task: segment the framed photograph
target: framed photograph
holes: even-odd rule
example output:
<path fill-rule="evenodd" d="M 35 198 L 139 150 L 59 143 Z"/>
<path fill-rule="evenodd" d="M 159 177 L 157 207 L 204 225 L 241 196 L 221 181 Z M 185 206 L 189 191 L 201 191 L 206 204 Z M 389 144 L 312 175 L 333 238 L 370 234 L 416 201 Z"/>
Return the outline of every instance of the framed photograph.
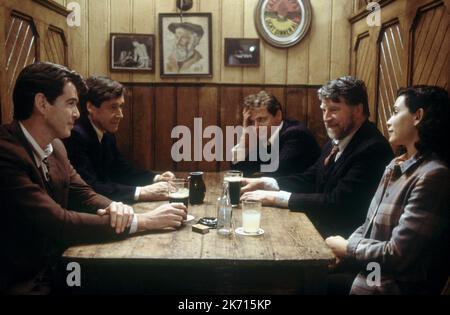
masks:
<path fill-rule="evenodd" d="M 183 14 L 182 21 L 179 14 L 160 13 L 159 17 L 160 63 L 160 73 L 161 77 L 212 77 L 212 36 L 211 13 L 201 13 Z"/>
<path fill-rule="evenodd" d="M 154 71 L 155 41 L 154 35 L 144 34 L 128 34 L 114 33 L 110 35 L 110 71 L 146 71 L 150 72 Z"/>
<path fill-rule="evenodd" d="M 258 32 L 262 38 L 270 44 L 276 47 L 290 47 L 301 41 L 307 33 L 310 27 L 312 14 L 310 0 L 259 0 L 255 10 L 255 22 Z"/>
<path fill-rule="evenodd" d="M 260 64 L 260 43 L 259 39 L 248 38 L 225 38 L 225 66 L 248 67 L 258 67 Z"/>

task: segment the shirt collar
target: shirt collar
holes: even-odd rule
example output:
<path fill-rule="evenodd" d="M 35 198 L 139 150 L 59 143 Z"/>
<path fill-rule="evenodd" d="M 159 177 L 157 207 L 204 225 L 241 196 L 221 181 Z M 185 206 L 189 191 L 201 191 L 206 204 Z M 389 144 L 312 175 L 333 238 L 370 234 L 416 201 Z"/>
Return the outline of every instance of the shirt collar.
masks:
<path fill-rule="evenodd" d="M 338 140 L 333 140 L 333 145 L 337 145 L 339 148 L 339 152 L 342 153 L 348 145 L 354 136 L 355 134 L 359 129 L 358 129 L 347 135 L 344 139 Z"/>
<path fill-rule="evenodd" d="M 53 152 L 53 147 L 51 143 L 49 143 L 43 151 L 36 141 L 21 122 L 19 122 L 19 124 L 23 133 L 25 137 L 29 143 L 31 145 L 35 161 L 38 167 L 41 167 L 42 163 L 42 161 L 50 156 Z"/>
<path fill-rule="evenodd" d="M 393 161 L 388 167 L 397 171 L 398 170 L 403 174 L 406 172 L 412 167 L 423 160 L 423 155 L 418 152 L 408 159 L 407 160 L 406 154 L 405 154 L 394 159 Z"/>
<path fill-rule="evenodd" d="M 89 116 L 89 120 L 97 135 L 99 141 L 101 144 L 104 134 L 104 132 L 99 129 L 92 121 L 90 117 Z"/>
<path fill-rule="evenodd" d="M 272 145 L 274 140 L 275 140 L 277 136 L 278 138 L 281 129 L 282 129 L 284 123 L 283 120 L 280 124 L 275 130 L 272 134 L 268 142 Z"/>

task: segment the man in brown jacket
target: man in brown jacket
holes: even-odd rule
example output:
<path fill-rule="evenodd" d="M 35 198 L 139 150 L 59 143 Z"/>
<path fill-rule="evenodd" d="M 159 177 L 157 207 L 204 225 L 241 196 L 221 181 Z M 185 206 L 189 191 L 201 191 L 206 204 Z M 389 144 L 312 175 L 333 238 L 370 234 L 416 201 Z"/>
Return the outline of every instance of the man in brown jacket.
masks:
<path fill-rule="evenodd" d="M 0 126 L 0 202 L 3 222 L 1 234 L 2 245 L 0 251 L 0 292 L 10 293 L 31 294 L 42 286 L 43 280 L 65 247 L 72 244 L 107 240 L 122 239 L 133 233 L 151 230 L 176 230 L 187 216 L 185 206 L 164 205 L 152 211 L 141 214 L 134 214 L 132 208 L 121 203 L 114 202 L 103 196 L 96 194 L 80 177 L 70 164 L 63 144 L 59 139 L 68 137 L 79 114 L 77 107 L 79 95 L 85 87 L 82 78 L 76 73 L 62 66 L 49 63 L 36 63 L 25 68 L 18 77 L 13 94 L 14 110 L 14 120 L 12 124 Z"/>

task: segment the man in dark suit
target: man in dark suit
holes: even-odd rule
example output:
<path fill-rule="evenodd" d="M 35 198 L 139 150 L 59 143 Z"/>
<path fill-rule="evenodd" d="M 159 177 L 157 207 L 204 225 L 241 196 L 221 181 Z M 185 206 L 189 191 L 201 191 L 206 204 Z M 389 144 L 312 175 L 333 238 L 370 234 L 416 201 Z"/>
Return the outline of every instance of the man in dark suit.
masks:
<path fill-rule="evenodd" d="M 281 104 L 275 97 L 263 90 L 257 94 L 248 95 L 244 100 L 243 121 L 244 131 L 237 146 L 232 149 L 233 160 L 232 165 L 232 169 L 243 171 L 245 177 L 257 177 L 262 175 L 271 177 L 284 176 L 296 172 L 301 172 L 305 170 L 315 162 L 320 154 L 320 149 L 312 134 L 306 126 L 300 122 L 295 120 L 283 119 Z M 263 167 L 270 169 L 266 172 Z M 263 157 L 267 152 L 267 158 Z"/>
<path fill-rule="evenodd" d="M 48 286 L 44 280 L 64 248 L 69 244 L 121 239 L 132 233 L 150 230 L 173 229 L 179 227 L 186 216 L 185 207 L 180 205 L 175 208 L 170 205 L 165 205 L 146 213 L 134 215 L 132 208 L 121 203 L 113 202 L 107 198 L 97 194 L 83 181 L 70 164 L 63 143 L 58 139 L 68 137 L 79 114 L 77 107 L 78 101 L 78 91 L 82 91 L 85 87 L 83 80 L 79 75 L 62 66 L 49 63 L 36 63 L 25 68 L 19 75 L 13 92 L 14 112 L 14 123 L 0 126 L 0 202 L 2 209 L 3 226 L 0 232 L 2 243 L 0 250 L 0 292 L 22 294 L 47 293 Z"/>
<path fill-rule="evenodd" d="M 245 179 L 242 199 L 260 199 L 266 205 L 286 207 L 292 210 L 305 212 L 313 222 L 323 236 L 336 235 L 349 235 L 358 225 L 364 219 L 366 211 L 386 166 L 393 157 L 392 151 L 388 142 L 372 123 L 368 121 L 369 114 L 368 99 L 365 85 L 363 81 L 350 77 L 343 77 L 329 82 L 320 89 L 318 93 L 322 103 L 323 119 L 328 134 L 331 139 L 323 148 L 321 156 L 314 165 L 302 173 L 275 179 L 268 178 L 258 179 Z"/>
<path fill-rule="evenodd" d="M 117 148 L 115 134 L 123 117 L 122 108 L 125 102 L 124 96 L 125 90 L 122 84 L 105 77 L 94 77 L 86 79 L 88 90 L 81 102 L 81 117 L 75 126 L 70 137 L 64 140 L 70 161 L 82 178 L 98 193 L 112 199 L 127 202 L 164 200 L 168 199 L 168 191 L 167 182 L 161 181 L 171 179 L 175 177 L 173 173 L 169 172 L 159 175 L 151 171 L 137 169 L 125 160 Z"/>

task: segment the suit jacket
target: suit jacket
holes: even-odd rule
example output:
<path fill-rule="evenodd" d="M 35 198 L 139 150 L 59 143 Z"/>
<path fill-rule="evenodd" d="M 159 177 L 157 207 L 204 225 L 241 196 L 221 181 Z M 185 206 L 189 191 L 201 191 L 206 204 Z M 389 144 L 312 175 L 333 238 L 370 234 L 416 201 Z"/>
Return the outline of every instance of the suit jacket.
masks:
<path fill-rule="evenodd" d="M 74 167 L 84 180 L 98 193 L 117 201 L 134 202 L 134 197 L 137 186 L 144 186 L 151 183 L 155 175 L 152 171 L 139 170 L 130 165 L 123 157 L 117 148 L 116 139 L 113 134 L 105 133 L 100 144 L 96 133 L 88 118 L 82 117 L 78 121 L 73 130 L 70 137 L 64 140 L 70 161 Z"/>
<path fill-rule="evenodd" d="M 232 165 L 232 169 L 243 171 L 245 177 L 260 176 L 276 177 L 281 176 L 285 176 L 293 173 L 302 172 L 312 165 L 320 155 L 320 148 L 311 132 L 305 125 L 298 121 L 285 119 L 279 134 L 279 167 L 277 171 L 270 173 L 261 173 L 260 168 L 261 164 L 269 164 L 269 162 L 262 162 L 259 157 L 257 161 L 248 161 L 251 154 L 247 154 L 246 160 Z"/>
<path fill-rule="evenodd" d="M 444 163 L 431 154 L 422 155 L 418 154 L 399 165 L 394 161 L 388 166 L 377 190 L 372 200 L 365 223 L 356 230 L 349 239 L 347 250 L 350 257 L 360 264 L 362 272 L 358 275 L 353 284 L 351 294 L 439 294 L 443 288 L 449 275 L 450 265 L 450 253 L 449 249 L 450 239 L 450 172 Z M 380 286 L 367 286 L 367 265 L 370 261 L 380 264 L 381 273 Z"/>
<path fill-rule="evenodd" d="M 325 167 L 323 162 L 332 150 L 332 142 L 330 141 L 324 146 L 321 156 L 313 166 L 303 173 L 277 179 L 280 189 L 292 192 L 289 202 L 289 210 L 305 212 L 324 236 L 335 234 L 349 236 L 364 219 L 368 206 L 386 166 L 393 157 L 393 152 L 388 142 L 378 130 L 375 125 L 367 120 L 354 135 L 352 139 L 338 160 Z"/>
<path fill-rule="evenodd" d="M 60 140 L 54 140 L 52 144 L 55 151 L 48 157 L 49 171 L 53 188 L 47 187 L 42 172 L 37 168 L 33 155 L 32 150 L 17 121 L 9 125 L 0 126 L 0 201 L 3 225 L 0 230 L 2 242 L 1 251 L 0 291 L 14 283 L 28 280 L 44 268 L 53 258 L 58 256 L 65 246 L 76 243 L 91 242 L 121 238 L 128 234 L 129 230 L 117 237 L 110 225 L 109 215 L 101 217 L 95 214 L 96 210 L 107 207 L 112 201 L 95 193 L 79 176 L 68 161 L 64 146 Z"/>

